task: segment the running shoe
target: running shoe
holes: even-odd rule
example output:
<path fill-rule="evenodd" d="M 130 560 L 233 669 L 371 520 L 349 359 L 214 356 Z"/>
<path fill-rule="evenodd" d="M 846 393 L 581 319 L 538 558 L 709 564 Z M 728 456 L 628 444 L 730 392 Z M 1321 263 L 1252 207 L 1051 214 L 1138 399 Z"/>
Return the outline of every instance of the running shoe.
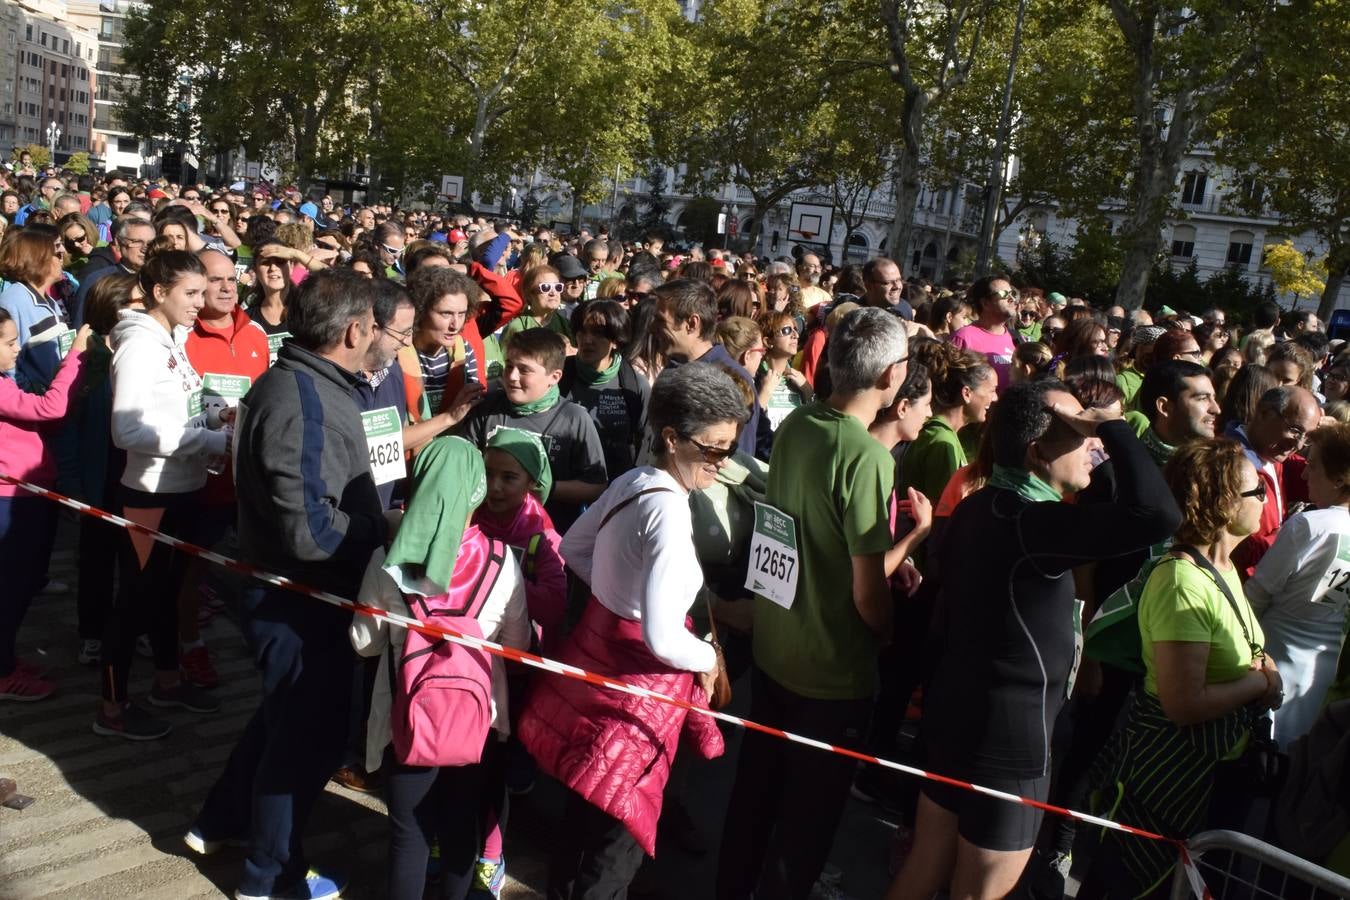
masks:
<path fill-rule="evenodd" d="M 179 708 L 198 713 L 216 713 L 220 707 L 219 700 L 206 691 L 183 680 L 174 688 L 164 688 L 157 681 L 152 687 L 147 699 L 152 705 L 162 708 Z"/>
<path fill-rule="evenodd" d="M 77 659 L 80 664 L 88 666 L 93 665 L 99 665 L 101 661 L 102 651 L 102 641 L 98 639 L 83 639 L 77 654 Z"/>
<path fill-rule="evenodd" d="M 199 826 L 193 825 L 183 836 L 184 844 L 199 855 L 205 856 L 213 854 L 226 847 L 242 847 L 247 845 L 247 840 L 239 837 L 217 840 L 206 839 Z"/>
<path fill-rule="evenodd" d="M 8 700 L 22 702 L 31 702 L 43 700 L 52 695 L 56 689 L 56 685 L 52 682 L 17 668 L 8 676 L 0 679 L 0 700 Z"/>
<path fill-rule="evenodd" d="M 479 858 L 476 864 L 473 885 L 466 896 L 466 900 L 499 900 L 505 883 L 506 871 L 504 857 L 496 859 Z"/>
<path fill-rule="evenodd" d="M 339 897 L 346 886 L 346 882 L 320 873 L 312 869 L 307 874 L 304 881 L 287 889 L 266 895 L 250 895 L 238 890 L 235 895 L 236 900 L 334 900 Z"/>
<path fill-rule="evenodd" d="M 48 673 L 47 667 L 30 659 L 24 658 L 17 658 L 15 666 L 15 672 L 24 674 L 32 678 L 41 679 L 45 678 Z"/>
<path fill-rule="evenodd" d="M 121 715 L 114 717 L 105 716 L 101 704 L 92 727 L 95 734 L 121 737 L 128 740 L 141 741 L 155 740 L 167 736 L 172 730 L 172 724 L 155 718 L 138 706 L 130 703 L 124 705 Z"/>
<path fill-rule="evenodd" d="M 208 689 L 213 689 L 219 685 L 219 675 L 215 669 L 208 650 L 204 643 L 180 652 L 180 668 L 184 679 L 197 687 Z"/>

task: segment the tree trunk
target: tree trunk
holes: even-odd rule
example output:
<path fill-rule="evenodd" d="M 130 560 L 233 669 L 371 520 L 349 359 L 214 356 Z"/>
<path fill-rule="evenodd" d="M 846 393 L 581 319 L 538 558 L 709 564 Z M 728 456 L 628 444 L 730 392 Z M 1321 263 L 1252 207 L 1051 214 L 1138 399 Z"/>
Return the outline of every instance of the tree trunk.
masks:
<path fill-rule="evenodd" d="M 906 272 L 907 260 L 914 221 L 914 212 L 920 188 L 917 153 L 906 147 L 896 165 L 893 181 L 894 189 L 895 214 L 887 240 L 887 256 L 896 262 L 902 272 Z"/>
<path fill-rule="evenodd" d="M 1339 268 L 1328 276 L 1318 309 L 1318 317 L 1325 327 L 1332 314 L 1336 309 L 1340 291 L 1347 271 L 1343 268 Z"/>

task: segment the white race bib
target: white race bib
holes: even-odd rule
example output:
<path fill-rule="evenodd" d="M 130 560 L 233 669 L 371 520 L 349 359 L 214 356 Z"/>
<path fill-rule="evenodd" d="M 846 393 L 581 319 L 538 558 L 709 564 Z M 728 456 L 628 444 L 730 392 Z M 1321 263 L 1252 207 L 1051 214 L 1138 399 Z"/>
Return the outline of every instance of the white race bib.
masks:
<path fill-rule="evenodd" d="M 402 434 L 402 423 L 397 410 L 394 406 L 361 413 L 368 444 L 372 474 L 377 485 L 389 483 L 405 477 L 406 472 Z"/>
<path fill-rule="evenodd" d="M 750 549 L 749 569 L 744 587 L 787 609 L 791 608 L 795 599 L 800 568 L 795 523 L 790 516 L 767 504 L 756 501 L 754 527 Z"/>
<path fill-rule="evenodd" d="M 1350 609 L 1350 536 L 1339 535 L 1337 555 L 1320 582 L 1314 593 L 1313 599 L 1316 603 L 1338 607 L 1343 610 Z"/>

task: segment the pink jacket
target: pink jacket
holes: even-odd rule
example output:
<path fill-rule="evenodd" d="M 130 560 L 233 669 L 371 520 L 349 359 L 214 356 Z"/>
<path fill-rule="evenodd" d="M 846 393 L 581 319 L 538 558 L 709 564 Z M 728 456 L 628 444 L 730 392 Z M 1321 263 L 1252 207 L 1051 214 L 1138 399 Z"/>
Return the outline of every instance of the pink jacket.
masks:
<path fill-rule="evenodd" d="M 536 681 L 515 730 L 541 769 L 626 826 L 646 853 L 653 856 L 663 793 L 682 730 L 686 726 L 700 755 L 711 760 L 725 751 L 722 735 L 712 720 L 677 707 L 555 675 L 545 675 Z M 642 640 L 641 622 L 618 617 L 592 598 L 559 657 L 563 662 L 706 707 L 707 700 L 691 672 L 671 669 L 655 659 Z"/>
<path fill-rule="evenodd" d="M 522 559 L 522 571 L 525 577 L 527 607 L 531 619 L 542 628 L 541 645 L 551 651 L 553 639 L 560 635 L 566 615 L 568 591 L 565 569 L 559 550 L 561 540 L 547 512 L 532 493 L 527 493 L 524 502 L 510 522 L 505 524 L 497 520 L 481 505 L 471 520 L 487 537 L 500 540 L 514 548 L 525 549 L 536 535 L 543 535 L 532 558 Z"/>
<path fill-rule="evenodd" d="M 84 352 L 67 354 L 45 394 L 31 394 L 22 390 L 11 378 L 0 376 L 0 472 L 49 488 L 55 486 L 57 470 L 55 456 L 43 434 L 55 431 L 53 424 L 65 417 L 74 391 L 74 384 L 83 364 Z M 7 483 L 0 483 L 0 497 L 31 494 Z"/>

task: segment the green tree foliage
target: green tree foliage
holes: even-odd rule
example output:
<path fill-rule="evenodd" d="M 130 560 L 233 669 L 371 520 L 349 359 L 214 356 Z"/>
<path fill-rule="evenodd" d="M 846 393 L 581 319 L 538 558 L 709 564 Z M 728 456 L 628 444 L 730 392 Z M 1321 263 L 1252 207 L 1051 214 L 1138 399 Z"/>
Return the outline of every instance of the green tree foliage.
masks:
<path fill-rule="evenodd" d="M 1258 76 L 1244 81 L 1241 94 L 1231 97 L 1216 128 L 1220 160 L 1251 176 L 1250 189 L 1238 191 L 1236 205 L 1253 215 L 1272 212 L 1282 220 L 1275 233 L 1295 236 L 1312 230 L 1326 246 L 1326 270 L 1318 317 L 1329 318 L 1350 265 L 1350 4 L 1342 0 L 1295 0 L 1280 5 L 1261 38 L 1270 49 Z"/>
<path fill-rule="evenodd" d="M 89 153 L 81 151 L 72 154 L 62 167 L 64 172 L 79 175 L 83 175 L 88 173 L 90 169 Z"/>

